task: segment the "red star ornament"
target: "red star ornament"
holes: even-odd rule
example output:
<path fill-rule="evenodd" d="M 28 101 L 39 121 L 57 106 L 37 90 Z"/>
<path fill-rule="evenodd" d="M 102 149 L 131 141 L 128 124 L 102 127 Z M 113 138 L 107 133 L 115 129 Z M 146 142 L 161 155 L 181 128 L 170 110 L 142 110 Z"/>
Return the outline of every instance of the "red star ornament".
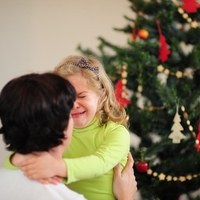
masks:
<path fill-rule="evenodd" d="M 188 13 L 193 13 L 197 12 L 197 10 L 200 6 L 200 4 L 195 1 L 197 0 L 182 0 L 182 2 L 184 2 L 182 6 L 180 7 L 183 9 Z"/>
<path fill-rule="evenodd" d="M 135 42 L 137 34 L 137 30 L 138 29 L 134 28 L 132 30 L 132 38 Z"/>
<path fill-rule="evenodd" d="M 158 57 L 158 60 L 162 60 L 160 61 L 165 62 L 168 58 L 169 54 L 171 53 L 169 49 L 168 48 L 168 43 L 167 45 L 166 40 L 163 34 L 162 33 L 160 25 L 160 20 L 158 20 L 160 19 L 156 20 L 157 24 L 160 37 L 159 38 L 160 47 L 159 52 L 160 53 Z"/>
<path fill-rule="evenodd" d="M 165 62 L 168 58 L 169 54 L 171 53 L 169 49 L 168 51 L 168 43 L 167 45 L 165 37 L 161 34 L 160 35 L 160 40 L 159 38 L 160 47 L 159 51 L 160 53 L 158 59 L 158 60 L 162 60 L 160 61 Z"/>
<path fill-rule="evenodd" d="M 129 104 L 131 104 L 131 101 L 123 97 L 122 94 L 123 93 L 127 94 L 127 93 L 123 87 L 124 86 L 122 82 L 122 79 L 120 79 L 115 85 L 115 95 L 117 100 L 123 108 L 124 107 L 125 107 Z"/>

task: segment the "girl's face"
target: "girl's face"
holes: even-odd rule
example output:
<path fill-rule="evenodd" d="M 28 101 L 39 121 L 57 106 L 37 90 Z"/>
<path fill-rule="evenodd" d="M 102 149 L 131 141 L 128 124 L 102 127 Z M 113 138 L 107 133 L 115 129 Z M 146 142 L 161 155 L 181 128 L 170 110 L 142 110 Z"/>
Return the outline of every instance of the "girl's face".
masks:
<path fill-rule="evenodd" d="M 77 128 L 83 128 L 85 127 L 94 119 L 97 109 L 99 98 L 98 94 L 94 91 L 89 88 L 88 87 L 85 82 L 84 79 L 84 77 L 80 74 L 76 74 L 68 77 L 67 79 L 74 87 L 76 91 L 77 95 L 76 100 L 73 107 L 71 111 L 72 118 L 74 119 L 74 127 Z"/>

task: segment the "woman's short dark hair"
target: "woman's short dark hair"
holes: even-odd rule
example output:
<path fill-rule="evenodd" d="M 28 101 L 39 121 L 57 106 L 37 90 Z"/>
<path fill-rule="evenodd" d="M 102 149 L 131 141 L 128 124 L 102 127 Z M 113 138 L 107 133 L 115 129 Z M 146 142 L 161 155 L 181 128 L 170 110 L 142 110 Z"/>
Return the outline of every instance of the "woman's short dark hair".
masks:
<path fill-rule="evenodd" d="M 0 94 L 0 116 L 2 124 L 0 131 L 3 135 L 3 139 L 6 144 L 6 149 L 24 154 L 36 151 L 48 151 L 49 149 L 62 144 L 62 139 L 65 138 L 63 131 L 64 131 L 68 124 L 71 110 L 76 97 L 76 93 L 74 87 L 65 79 L 53 73 L 47 73 L 39 74 L 33 73 L 31 74 L 23 75 L 8 82 L 3 88 Z"/>

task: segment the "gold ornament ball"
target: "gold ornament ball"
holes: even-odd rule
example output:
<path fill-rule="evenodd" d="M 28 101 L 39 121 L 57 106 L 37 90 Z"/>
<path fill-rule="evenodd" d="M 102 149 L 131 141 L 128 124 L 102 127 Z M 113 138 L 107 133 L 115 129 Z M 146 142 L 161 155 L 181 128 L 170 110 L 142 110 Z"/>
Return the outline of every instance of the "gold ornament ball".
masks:
<path fill-rule="evenodd" d="M 140 29 L 138 32 L 138 36 L 142 39 L 147 39 L 149 35 L 149 32 L 148 31 L 144 29 Z"/>

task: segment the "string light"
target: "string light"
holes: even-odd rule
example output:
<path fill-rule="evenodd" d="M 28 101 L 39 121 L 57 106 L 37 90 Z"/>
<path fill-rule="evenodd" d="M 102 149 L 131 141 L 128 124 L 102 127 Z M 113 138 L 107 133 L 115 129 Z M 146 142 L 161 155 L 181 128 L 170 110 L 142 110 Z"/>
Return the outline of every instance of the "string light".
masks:
<path fill-rule="evenodd" d="M 162 66 L 161 64 L 157 66 L 157 71 L 160 73 L 164 73 L 165 75 L 169 75 L 169 74 L 173 76 L 175 76 L 179 79 L 185 77 L 190 77 L 191 76 L 191 72 L 190 74 L 186 72 L 182 72 L 178 70 L 178 71 L 174 73 L 175 72 L 171 72 L 169 69 L 165 69 L 163 66 L 163 64 Z M 200 67 L 199 67 L 195 69 L 193 69 L 193 73 L 198 70 L 200 69 Z"/>
<path fill-rule="evenodd" d="M 151 169 L 148 169 L 147 171 L 147 175 L 150 175 L 156 177 L 161 181 L 165 181 L 165 180 L 169 182 L 170 181 L 174 181 L 174 182 L 178 181 L 182 182 L 189 181 L 200 176 L 200 172 L 199 174 L 188 174 L 184 176 L 183 175 L 181 176 L 175 176 L 167 175 L 161 172 L 161 173 L 156 172 Z"/>
<path fill-rule="evenodd" d="M 197 21 L 196 20 L 192 20 L 186 12 L 180 7 L 180 2 L 179 4 L 177 0 L 172 0 L 173 3 L 178 6 L 178 10 L 177 10 L 188 23 L 190 23 L 191 27 L 193 28 L 197 28 L 199 25 Z"/>
<path fill-rule="evenodd" d="M 192 137 L 196 139 L 196 133 L 195 133 L 190 121 L 188 118 L 188 114 L 185 110 L 185 107 L 183 106 L 181 106 L 181 111 L 182 109 L 184 119 L 186 120 L 186 124 L 188 125 L 188 128 L 191 133 Z"/>

